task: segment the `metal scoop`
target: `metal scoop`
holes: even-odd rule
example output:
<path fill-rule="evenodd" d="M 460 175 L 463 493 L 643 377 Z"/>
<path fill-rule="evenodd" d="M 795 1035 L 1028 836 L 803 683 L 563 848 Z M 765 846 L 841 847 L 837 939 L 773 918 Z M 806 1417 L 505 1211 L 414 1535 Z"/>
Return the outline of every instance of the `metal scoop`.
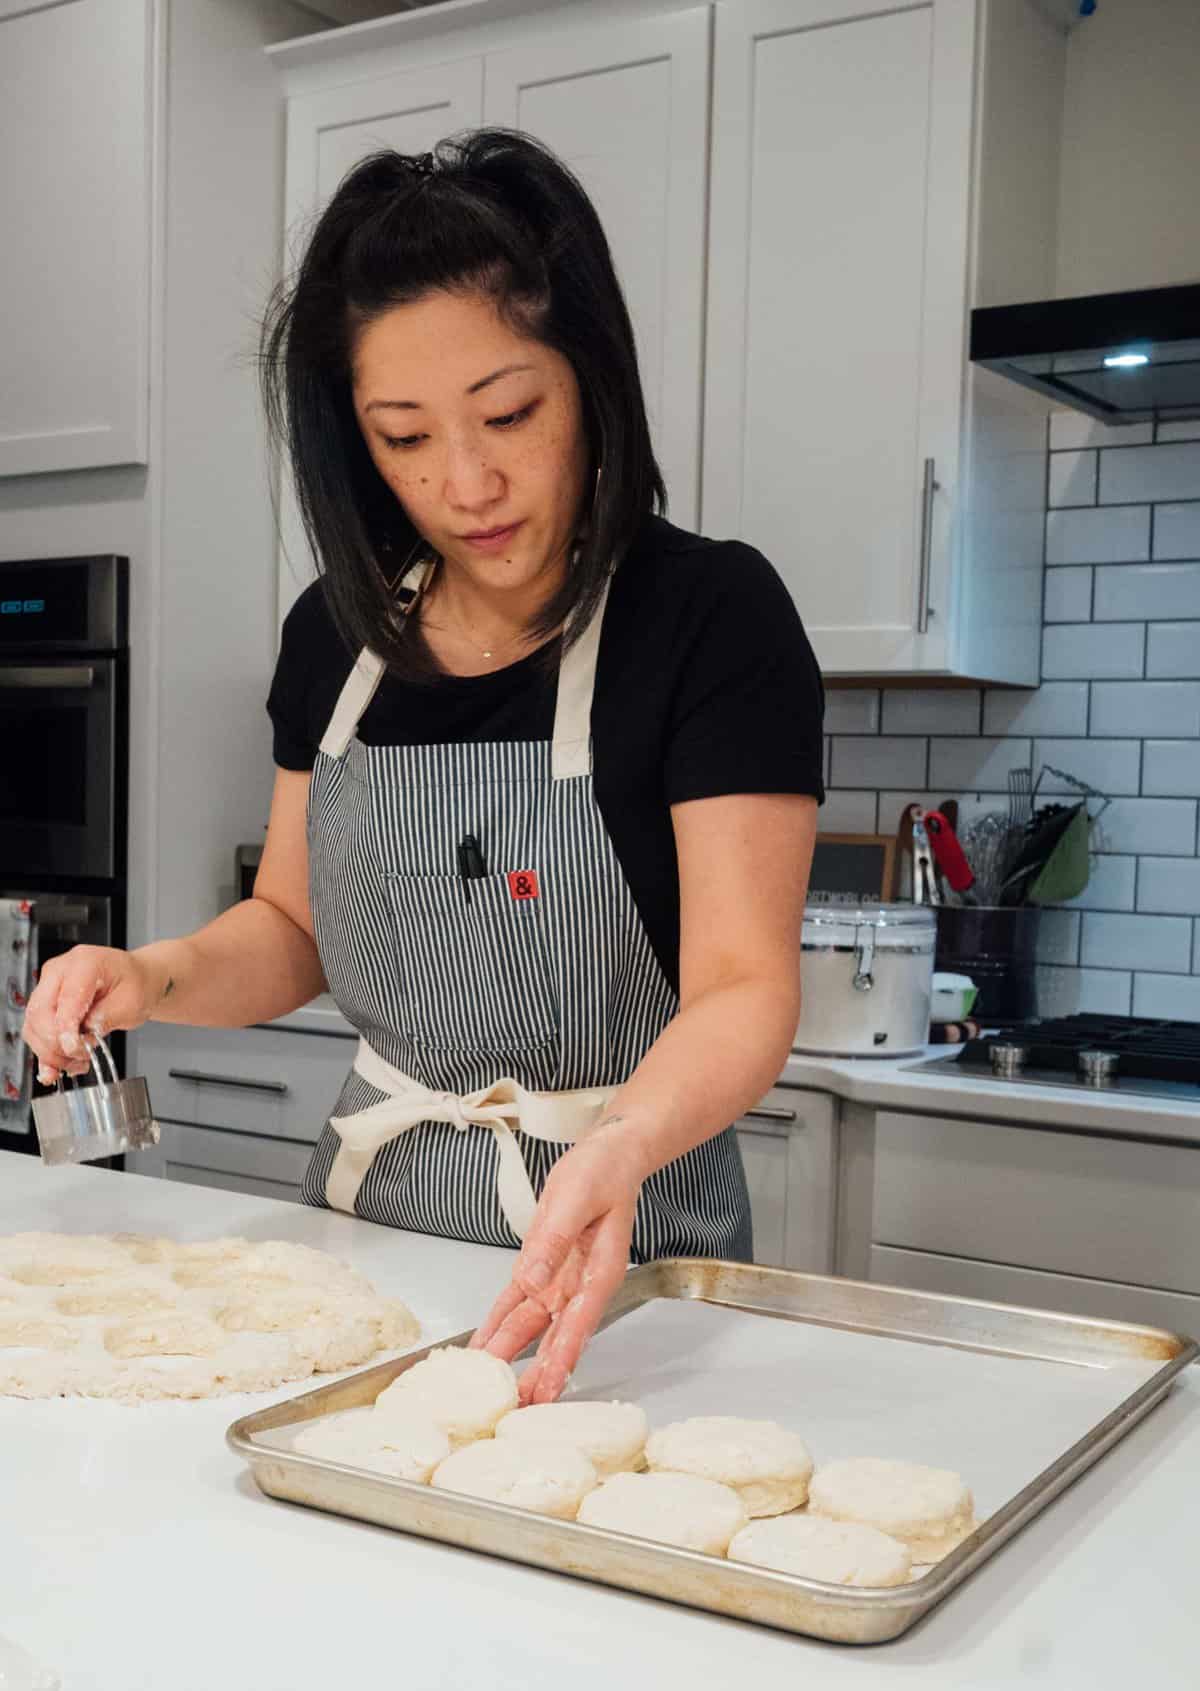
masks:
<path fill-rule="evenodd" d="M 33 1114 L 43 1162 L 52 1165 L 87 1162 L 157 1145 L 161 1130 L 153 1117 L 146 1082 L 142 1078 L 120 1079 L 107 1041 L 97 1035 L 95 1046 L 84 1037 L 95 1078 L 95 1084 L 75 1084 L 67 1088 L 66 1077 L 60 1074 L 54 1093 L 33 1102 Z M 107 1080 L 98 1060 L 98 1050 L 103 1052 L 108 1068 Z"/>

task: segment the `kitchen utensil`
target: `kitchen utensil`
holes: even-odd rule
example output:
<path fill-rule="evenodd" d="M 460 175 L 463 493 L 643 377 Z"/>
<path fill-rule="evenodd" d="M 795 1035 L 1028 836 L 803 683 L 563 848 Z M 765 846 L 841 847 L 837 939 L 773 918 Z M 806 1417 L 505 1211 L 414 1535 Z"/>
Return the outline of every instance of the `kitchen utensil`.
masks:
<path fill-rule="evenodd" d="M 1007 893 L 1009 902 L 1016 904 L 1028 902 L 1028 891 L 1055 849 L 1064 833 L 1084 806 L 1082 802 L 1068 806 L 1053 804 L 1042 807 L 1034 814 L 1024 832 L 1024 838 L 1007 868 L 1000 885 L 1001 894 Z"/>
<path fill-rule="evenodd" d="M 1032 810 L 1032 771 L 1029 765 L 1008 770 L 1009 810 L 1010 825 L 1015 828 L 1022 828 L 1028 823 Z"/>
<path fill-rule="evenodd" d="M 93 1043 L 84 1035 L 96 1083 L 67 1085 L 67 1077 L 60 1075 L 55 1091 L 33 1102 L 33 1115 L 43 1162 L 51 1165 L 86 1162 L 156 1145 L 159 1139 L 159 1125 L 153 1117 L 146 1082 L 139 1078 L 120 1080 L 111 1052 L 103 1037 Z M 103 1051 L 109 1071 L 106 1079 L 96 1051 Z"/>
<path fill-rule="evenodd" d="M 1008 827 L 1005 817 L 1000 812 L 989 812 L 968 821 L 963 830 L 962 839 L 964 851 L 975 877 L 974 889 L 980 906 L 994 906 L 998 901 L 1008 838 Z"/>
<path fill-rule="evenodd" d="M 929 1028 L 929 1004 L 936 937 L 936 920 L 931 909 L 907 904 L 863 904 L 808 904 L 802 926 L 801 973 L 803 987 L 802 1008 L 793 1049 L 824 1054 L 893 1057 L 921 1051 Z"/>
<path fill-rule="evenodd" d="M 915 892 L 915 877 L 913 865 L 913 805 L 907 804 L 903 807 L 897 828 L 896 877 L 896 891 L 898 896 L 903 890 L 906 867 L 911 884 L 910 892 Z"/>
<path fill-rule="evenodd" d="M 1035 905 L 1058 904 L 1079 896 L 1087 886 L 1090 876 L 1089 846 L 1090 834 L 1090 820 L 1085 806 L 1082 802 L 1075 810 L 1039 872 L 1029 885 L 1026 895 L 1027 902 Z"/>
<path fill-rule="evenodd" d="M 938 1023 L 959 1022 L 969 1016 L 978 995 L 978 990 L 970 976 L 937 970 L 932 978 L 931 1020 Z"/>
<path fill-rule="evenodd" d="M 944 906 L 937 912 L 938 940 L 934 966 L 937 970 L 968 975 L 979 990 L 973 1013 L 975 1019 L 993 1024 L 1033 1017 L 1038 1012 L 1037 995 L 1036 947 L 1042 912 L 1037 906 L 978 906 Z"/>
<path fill-rule="evenodd" d="M 910 808 L 912 821 L 914 876 L 913 898 L 915 903 L 935 906 L 941 903 L 934 872 L 934 862 L 929 839 L 924 822 L 924 812 L 921 806 L 913 804 Z"/>
<path fill-rule="evenodd" d="M 956 834 L 958 833 L 959 817 L 959 802 L 951 797 L 942 800 L 938 808 Z"/>
<path fill-rule="evenodd" d="M 930 1438 L 930 1406 L 936 1406 L 938 1459 L 972 1482 L 982 1520 L 968 1540 L 918 1578 L 896 1588 L 838 1587 L 437 1489 L 296 1451 L 295 1432 L 318 1417 L 375 1402 L 382 1390 L 428 1354 L 429 1346 L 245 1416 L 228 1429 L 227 1440 L 267 1496 L 790 1631 L 861 1645 L 894 1638 L 967 1579 L 1003 1544 L 1022 1578 L 1036 1578 L 1043 1547 L 1031 1545 L 1027 1563 L 1018 1532 L 1157 1405 L 1200 1351 L 1192 1340 L 1158 1329 L 712 1259 L 672 1259 L 632 1268 L 619 1288 L 576 1378 L 581 1396 L 602 1396 L 614 1381 L 661 1425 L 706 1402 L 716 1409 L 795 1419 L 817 1452 L 871 1449 L 869 1411 L 893 1450 L 908 1453 Z M 1001 1581 L 980 1582 L 966 1626 L 987 1624 L 989 1603 L 1006 1602 Z M 466 1345 L 466 1333 L 436 1343 Z"/>
<path fill-rule="evenodd" d="M 963 897 L 963 903 L 974 903 L 970 890 L 974 881 L 973 873 L 948 818 L 941 811 L 926 812 L 923 820 L 935 861 L 952 889 Z"/>

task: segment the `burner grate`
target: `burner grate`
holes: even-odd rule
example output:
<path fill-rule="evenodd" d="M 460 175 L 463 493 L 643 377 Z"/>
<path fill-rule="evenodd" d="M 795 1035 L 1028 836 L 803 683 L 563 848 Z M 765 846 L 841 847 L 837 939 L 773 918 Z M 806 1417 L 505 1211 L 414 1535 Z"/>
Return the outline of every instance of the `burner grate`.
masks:
<path fill-rule="evenodd" d="M 1019 1044 L 1027 1049 L 1026 1067 L 1072 1072 L 1076 1069 L 1078 1053 L 1085 1049 L 1100 1049 L 1117 1054 L 1119 1076 L 1200 1083 L 1200 1023 L 1082 1013 L 1070 1016 L 1020 1024 L 966 1043 L 961 1062 L 990 1067 L 990 1050 L 996 1044 Z"/>

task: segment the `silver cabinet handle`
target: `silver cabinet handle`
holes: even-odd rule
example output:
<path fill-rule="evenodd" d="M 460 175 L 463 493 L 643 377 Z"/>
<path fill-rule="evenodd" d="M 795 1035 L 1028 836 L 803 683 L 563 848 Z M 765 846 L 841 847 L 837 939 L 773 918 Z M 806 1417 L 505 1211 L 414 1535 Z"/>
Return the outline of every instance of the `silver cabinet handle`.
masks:
<path fill-rule="evenodd" d="M 168 1072 L 170 1078 L 199 1084 L 221 1086 L 254 1091 L 264 1092 L 282 1097 L 287 1095 L 289 1090 L 287 1084 L 279 1081 L 251 1080 L 235 1077 L 171 1068 Z"/>
<path fill-rule="evenodd" d="M 785 1123 L 794 1122 L 797 1118 L 797 1111 L 765 1106 L 760 1106 L 747 1109 L 744 1113 L 745 1119 L 757 1119 Z"/>
<path fill-rule="evenodd" d="M 72 666 L 5 667 L 0 673 L 0 690 L 56 689 L 88 690 L 95 684 L 96 672 L 93 666 Z"/>
<path fill-rule="evenodd" d="M 918 594 L 916 630 L 919 634 L 927 633 L 930 614 L 929 601 L 931 575 L 931 561 L 933 514 L 933 498 L 940 485 L 935 478 L 935 459 L 927 458 L 924 462 L 924 468 L 921 501 L 921 517 Z"/>

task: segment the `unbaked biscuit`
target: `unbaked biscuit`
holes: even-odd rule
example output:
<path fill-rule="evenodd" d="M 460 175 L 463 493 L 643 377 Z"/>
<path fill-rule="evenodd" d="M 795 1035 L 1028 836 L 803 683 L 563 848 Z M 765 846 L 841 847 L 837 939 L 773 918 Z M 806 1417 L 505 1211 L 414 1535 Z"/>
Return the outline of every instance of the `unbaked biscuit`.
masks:
<path fill-rule="evenodd" d="M 811 1579 L 862 1587 L 893 1587 L 907 1582 L 911 1571 L 911 1555 L 906 1545 L 869 1526 L 795 1513 L 752 1522 L 731 1540 L 728 1558 Z"/>
<path fill-rule="evenodd" d="M 567 1444 L 584 1452 L 602 1478 L 620 1471 L 634 1470 L 640 1464 L 647 1437 L 647 1421 L 644 1411 L 634 1403 L 571 1401 L 532 1405 L 511 1411 L 496 1425 L 496 1438 L 504 1440 L 517 1440 L 538 1445 Z"/>
<path fill-rule="evenodd" d="M 714 1481 L 684 1473 L 625 1473 L 613 1475 L 585 1498 L 576 1517 L 582 1523 L 723 1557 L 732 1538 L 748 1523 L 743 1503 L 734 1490 Z"/>
<path fill-rule="evenodd" d="M 692 1474 L 729 1486 L 738 1493 L 750 1517 L 775 1516 L 804 1505 L 813 1468 L 811 1456 L 799 1436 L 775 1422 L 724 1416 L 706 1416 L 673 1423 L 652 1433 L 646 1444 L 646 1462 L 649 1470 Z"/>
<path fill-rule="evenodd" d="M 101 1282 L 67 1289 L 54 1298 L 54 1307 L 61 1314 L 74 1317 L 155 1315 L 176 1307 L 178 1300 L 168 1287 L 152 1277 L 130 1275 L 127 1279 Z"/>
<path fill-rule="evenodd" d="M 78 1344 L 80 1333 L 69 1321 L 47 1317 L 34 1307 L 27 1310 L 19 1309 L 0 1313 L 0 1349 L 25 1348 L 58 1351 L 71 1350 Z"/>
<path fill-rule="evenodd" d="M 450 1443 L 444 1432 L 423 1417 L 379 1414 L 372 1407 L 348 1410 L 307 1424 L 295 1437 L 294 1448 L 302 1453 L 339 1462 L 418 1483 L 427 1483 L 435 1469 L 450 1456 Z"/>
<path fill-rule="evenodd" d="M 901 1461 L 873 1458 L 860 1458 L 831 1462 L 818 1469 L 810 1487 L 809 1510 L 814 1515 L 872 1526 L 908 1545 L 914 1562 L 925 1564 L 939 1561 L 971 1534 L 975 1527 L 973 1497 L 960 1476 L 952 1471 Z"/>
<path fill-rule="evenodd" d="M 111 1355 L 121 1358 L 180 1356 L 204 1357 L 212 1355 L 220 1349 L 226 1337 L 222 1329 L 206 1315 L 181 1311 L 175 1311 L 133 1319 L 115 1324 L 105 1330 L 103 1343 Z"/>
<path fill-rule="evenodd" d="M 486 1439 L 463 1447 L 443 1461 L 433 1473 L 431 1484 L 436 1488 L 502 1503 L 560 1519 L 574 1519 L 581 1503 L 598 1482 L 595 1468 L 583 1453 L 570 1445 L 549 1444 L 538 1450 L 523 1441 Z"/>
<path fill-rule="evenodd" d="M 507 1363 L 484 1350 L 446 1347 L 435 1350 L 400 1374 L 376 1399 L 377 1409 L 401 1409 L 425 1415 L 446 1431 L 453 1447 L 490 1435 L 503 1415 L 517 1406 L 518 1396 L 517 1377 Z"/>

